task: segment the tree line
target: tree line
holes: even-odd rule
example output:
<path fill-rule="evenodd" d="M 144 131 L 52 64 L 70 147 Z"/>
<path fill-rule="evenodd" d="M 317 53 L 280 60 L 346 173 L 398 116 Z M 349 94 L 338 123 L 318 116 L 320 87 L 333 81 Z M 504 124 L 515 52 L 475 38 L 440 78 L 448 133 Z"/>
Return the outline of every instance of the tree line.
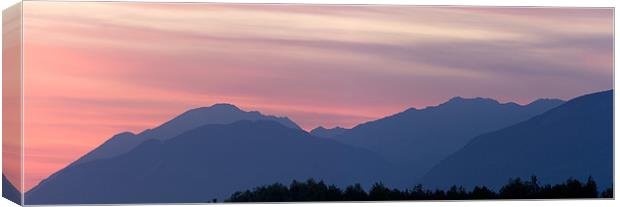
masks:
<path fill-rule="evenodd" d="M 519 178 L 511 179 L 496 192 L 484 186 L 476 186 L 471 190 L 467 190 L 463 187 L 453 186 L 446 190 L 434 190 L 426 189 L 421 185 L 417 185 L 412 188 L 403 190 L 391 189 L 380 183 L 376 183 L 367 191 L 359 184 L 350 185 L 343 190 L 336 186 L 326 184 L 322 181 L 311 179 L 304 181 L 293 180 L 288 186 L 278 183 L 257 187 L 251 190 L 241 191 L 233 193 L 225 202 L 293 202 L 316 201 L 375 201 L 398 200 L 465 200 L 488 199 L 540 199 L 583 198 L 613 198 L 613 188 L 608 188 L 602 192 L 598 192 L 597 185 L 594 180 L 590 177 L 584 182 L 571 178 L 562 183 L 553 185 L 541 185 L 536 176 L 531 176 L 529 180 L 523 180 Z"/>

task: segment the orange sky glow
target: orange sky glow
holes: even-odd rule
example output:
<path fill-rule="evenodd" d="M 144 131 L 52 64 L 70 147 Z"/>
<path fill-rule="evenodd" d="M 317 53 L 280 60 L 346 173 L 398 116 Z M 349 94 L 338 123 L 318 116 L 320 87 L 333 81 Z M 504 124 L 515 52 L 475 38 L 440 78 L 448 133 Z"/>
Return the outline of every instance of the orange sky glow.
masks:
<path fill-rule="evenodd" d="M 126 131 L 137 133 L 156 126 L 189 109 L 219 103 L 232 103 L 245 110 L 256 110 L 266 114 L 288 117 L 307 130 L 317 127 L 348 127 L 399 112 L 411 107 L 421 108 L 441 103 L 455 96 L 493 98 L 503 102 L 526 104 L 538 98 L 555 98 L 568 99 L 583 94 L 612 88 L 613 58 L 613 9 L 449 7 L 280 5 L 193 4 L 26 1 L 24 5 L 24 161 L 26 190 L 102 143 L 115 134 Z"/>

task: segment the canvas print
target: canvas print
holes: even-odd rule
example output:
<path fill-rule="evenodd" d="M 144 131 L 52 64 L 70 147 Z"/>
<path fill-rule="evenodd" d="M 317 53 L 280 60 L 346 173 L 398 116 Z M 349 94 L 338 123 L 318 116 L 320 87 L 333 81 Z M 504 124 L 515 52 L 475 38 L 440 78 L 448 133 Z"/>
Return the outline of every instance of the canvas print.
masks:
<path fill-rule="evenodd" d="M 13 33 L 3 33 L 3 41 L 15 43 L 4 48 L 3 71 L 4 75 L 3 140 L 3 196 L 25 205 L 262 202 L 374 201 L 613 198 L 613 72 L 613 8 L 362 5 L 183 3 L 26 1 L 4 11 L 3 28 L 14 27 Z"/>

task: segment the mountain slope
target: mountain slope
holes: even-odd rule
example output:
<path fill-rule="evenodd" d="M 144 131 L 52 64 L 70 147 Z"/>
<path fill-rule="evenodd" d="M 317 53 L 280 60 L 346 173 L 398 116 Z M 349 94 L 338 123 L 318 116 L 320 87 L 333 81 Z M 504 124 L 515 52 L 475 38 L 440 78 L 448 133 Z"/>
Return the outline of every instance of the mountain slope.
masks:
<path fill-rule="evenodd" d="M 613 179 L 613 91 L 605 91 L 576 98 L 560 106 L 524 122 L 493 132 L 476 137 L 462 149 L 450 156 L 435 167 L 422 179 L 422 183 L 429 187 L 447 187 L 451 185 L 463 185 L 470 188 L 474 185 L 484 185 L 497 188 L 500 184 L 504 183 L 511 177 L 528 177 L 534 174 L 542 180 L 551 183 L 558 183 L 569 177 L 584 179 L 591 175 L 601 187 L 611 187 Z"/>
<path fill-rule="evenodd" d="M 287 183 L 294 179 L 303 180 L 310 178 L 321 179 L 329 183 L 344 185 L 360 182 L 367 186 L 376 181 L 392 182 L 386 172 L 393 172 L 390 166 L 378 156 L 366 150 L 360 149 L 329 140 L 312 136 L 301 130 L 291 129 L 271 121 L 241 121 L 226 125 L 207 125 L 196 128 L 171 139 L 164 140 L 150 139 L 129 152 L 113 158 L 99 160 L 67 167 L 34 188 L 26 194 L 26 204 L 113 203 L 194 202 L 205 202 L 215 198 L 221 199 L 236 191 L 276 182 Z"/>
<path fill-rule="evenodd" d="M 2 197 L 3 197 L 19 205 L 21 202 L 21 194 L 17 188 L 6 178 L 4 174 L 2 176 Z"/>
<path fill-rule="evenodd" d="M 409 185 L 442 159 L 461 148 L 474 137 L 483 133 L 493 131 L 530 118 L 563 103 L 561 100 L 547 99 L 541 99 L 524 106 L 513 103 L 501 104 L 493 99 L 479 98 L 468 99 L 459 97 L 455 97 L 445 103 L 420 110 L 413 108 L 385 118 L 359 125 L 333 139 L 351 145 L 365 148 L 378 153 L 390 161 L 401 167 L 401 171 L 412 179 L 404 185 Z"/>
<path fill-rule="evenodd" d="M 137 135 L 129 132 L 121 133 L 114 136 L 101 145 L 79 159 L 74 163 L 77 164 L 103 158 L 110 158 L 127 152 L 144 141 L 150 139 L 164 140 L 178 135 L 184 132 L 197 127 L 208 124 L 227 124 L 242 120 L 270 120 L 275 121 L 285 126 L 295 129 L 302 130 L 297 124 L 285 117 L 279 117 L 264 115 L 256 111 L 248 112 L 242 110 L 231 104 L 216 104 L 209 107 L 203 107 L 190 110 L 163 124 L 156 128 L 147 130 Z"/>

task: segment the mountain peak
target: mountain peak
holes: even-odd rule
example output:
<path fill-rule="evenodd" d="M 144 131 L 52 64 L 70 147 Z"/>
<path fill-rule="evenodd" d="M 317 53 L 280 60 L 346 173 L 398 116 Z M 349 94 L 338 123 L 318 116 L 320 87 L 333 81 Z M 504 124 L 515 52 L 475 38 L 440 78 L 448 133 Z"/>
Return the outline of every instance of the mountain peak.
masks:
<path fill-rule="evenodd" d="M 330 138 L 340 135 L 348 131 L 350 129 L 342 128 L 343 127 L 326 128 L 322 126 L 320 126 L 311 130 L 310 133 L 311 134 L 319 137 Z"/>
<path fill-rule="evenodd" d="M 119 133 L 113 136 L 114 137 L 129 137 L 137 135 L 133 133 L 128 131 L 124 131 L 124 132 Z"/>
<path fill-rule="evenodd" d="M 443 104 L 454 104 L 473 103 L 486 103 L 499 104 L 499 103 L 496 99 L 478 97 L 472 98 L 466 98 L 459 96 L 457 96 L 452 98 Z"/>
<path fill-rule="evenodd" d="M 466 99 L 460 96 L 456 96 L 454 97 L 448 100 L 450 101 L 447 102 L 453 102 L 462 101 Z"/>
<path fill-rule="evenodd" d="M 326 130 L 326 128 L 322 126 L 319 126 L 311 130 L 312 131 L 322 130 Z"/>
<path fill-rule="evenodd" d="M 120 140 L 129 139 L 135 138 L 136 134 L 133 133 L 128 131 L 126 131 L 117 134 L 113 136 L 105 142 L 111 143 L 109 142 L 119 142 Z"/>
<path fill-rule="evenodd" d="M 268 120 L 277 122 L 282 125 L 294 129 L 302 130 L 295 122 L 285 117 L 279 117 L 268 115 L 264 115 L 255 111 L 247 112 L 231 104 L 225 103 L 220 103 L 207 107 L 202 107 L 191 109 L 185 112 L 155 128 L 145 130 L 138 134 L 134 134 L 130 132 L 121 133 L 114 136 L 72 164 L 77 164 L 103 158 L 108 158 L 120 155 L 133 149 L 142 143 L 146 140 L 164 140 L 171 139 L 191 129 L 205 125 L 218 124 L 230 124 L 242 120 L 248 120 L 252 121 L 261 120 Z"/>
<path fill-rule="evenodd" d="M 238 107 L 232 104 L 226 103 L 217 103 L 207 108 L 216 109 L 222 109 L 237 110 L 241 110 Z"/>
<path fill-rule="evenodd" d="M 216 111 L 220 113 L 225 112 L 245 112 L 236 106 L 232 104 L 226 103 L 217 103 L 207 107 L 200 107 L 191 109 L 183 113 L 182 115 L 186 115 L 203 116 L 205 112 L 206 113 L 212 113 Z"/>
<path fill-rule="evenodd" d="M 321 130 L 342 130 L 347 128 L 339 127 L 339 126 L 331 128 L 326 128 L 322 126 L 319 126 L 315 128 L 310 131 Z"/>
<path fill-rule="evenodd" d="M 207 124 L 215 124 L 213 123 L 223 124 L 232 123 L 241 120 L 274 120 L 288 127 L 296 129 L 301 129 L 298 125 L 286 117 L 280 117 L 269 115 L 265 115 L 257 111 L 245 111 L 232 104 L 226 103 L 218 103 L 207 107 L 203 107 L 192 109 L 184 113 L 163 125 L 174 125 L 178 127 L 180 125 L 188 125 L 194 127 Z"/>

